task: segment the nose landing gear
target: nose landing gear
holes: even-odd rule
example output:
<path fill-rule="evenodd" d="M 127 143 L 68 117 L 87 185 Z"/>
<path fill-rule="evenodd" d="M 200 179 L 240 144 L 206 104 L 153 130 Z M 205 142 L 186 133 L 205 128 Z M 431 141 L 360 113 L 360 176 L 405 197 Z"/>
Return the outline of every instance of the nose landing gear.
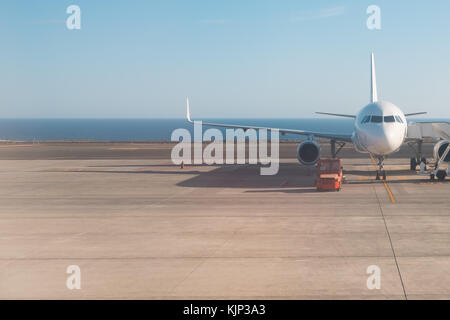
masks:
<path fill-rule="evenodd" d="M 385 172 L 383 164 L 384 160 L 384 157 L 379 157 L 377 166 L 378 168 L 376 176 L 376 180 L 382 180 L 380 179 L 386 180 L 386 170 Z"/>
<path fill-rule="evenodd" d="M 377 171 L 376 178 L 376 180 L 386 180 L 386 171 L 382 170 L 384 171 Z"/>

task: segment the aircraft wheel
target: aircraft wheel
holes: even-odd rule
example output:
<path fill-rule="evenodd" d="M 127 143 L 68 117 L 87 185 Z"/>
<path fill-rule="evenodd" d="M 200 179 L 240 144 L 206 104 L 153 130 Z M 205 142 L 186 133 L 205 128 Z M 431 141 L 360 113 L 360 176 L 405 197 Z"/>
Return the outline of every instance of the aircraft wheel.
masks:
<path fill-rule="evenodd" d="M 378 171 L 376 175 L 376 180 L 380 180 L 380 174 Z"/>
<path fill-rule="evenodd" d="M 415 158 L 411 158 L 410 161 L 410 169 L 411 171 L 415 171 L 417 166 L 417 162 Z"/>
<path fill-rule="evenodd" d="M 433 181 L 435 180 L 435 176 L 432 172 L 430 175 L 430 180 Z"/>
<path fill-rule="evenodd" d="M 387 172 L 383 171 L 383 180 L 387 181 L 386 180 L 386 173 Z"/>
<path fill-rule="evenodd" d="M 436 175 L 439 181 L 444 181 L 447 175 L 447 173 L 443 170 L 439 170 Z"/>
<path fill-rule="evenodd" d="M 422 161 L 425 165 L 424 171 L 425 170 L 427 170 L 427 160 L 424 156 L 422 159 L 421 157 L 421 163 Z"/>

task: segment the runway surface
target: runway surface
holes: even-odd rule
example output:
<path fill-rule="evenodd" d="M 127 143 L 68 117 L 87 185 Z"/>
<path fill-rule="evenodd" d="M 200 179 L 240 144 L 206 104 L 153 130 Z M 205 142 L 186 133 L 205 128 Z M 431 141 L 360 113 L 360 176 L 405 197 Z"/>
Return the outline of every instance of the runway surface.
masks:
<path fill-rule="evenodd" d="M 387 185 L 374 179 L 374 166 L 370 158 L 347 147 L 342 152 L 347 183 L 341 192 L 317 193 L 314 187 L 315 176 L 308 168 L 300 166 L 295 158 L 296 143 L 282 143 L 280 172 L 275 176 L 260 176 L 258 165 L 186 166 L 182 169 L 170 162 L 171 143 L 64 143 L 22 144 L 0 144 L 0 299 L 29 298 L 96 299 L 101 298 L 172 299 L 418 299 L 450 299 L 450 182 L 429 182 L 428 178 L 409 171 L 409 151 L 406 146 L 393 158 L 386 161 Z M 81 270 L 81 290 L 69 290 L 66 286 L 68 265 L 78 265 Z M 374 265 L 381 269 L 381 289 L 367 289 L 367 268 Z M 325 156 L 329 147 L 324 145 Z"/>

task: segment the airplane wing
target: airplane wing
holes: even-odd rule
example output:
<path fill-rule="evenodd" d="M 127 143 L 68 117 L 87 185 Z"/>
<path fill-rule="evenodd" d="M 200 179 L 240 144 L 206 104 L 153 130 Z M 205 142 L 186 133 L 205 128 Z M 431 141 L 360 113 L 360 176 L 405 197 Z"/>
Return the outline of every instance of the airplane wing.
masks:
<path fill-rule="evenodd" d="M 415 113 L 411 113 L 405 114 L 405 117 L 408 117 L 420 115 L 425 115 L 428 113 L 426 112 L 417 112 Z"/>
<path fill-rule="evenodd" d="M 227 128 L 242 129 L 245 131 L 249 129 L 259 130 L 261 129 L 265 129 L 269 131 L 277 130 L 283 134 L 295 134 L 305 136 L 311 136 L 333 140 L 347 142 L 352 142 L 351 135 L 345 134 L 336 134 L 332 133 L 320 132 L 301 130 L 291 129 L 273 128 L 253 126 L 240 125 L 224 124 L 214 123 L 202 122 L 203 125 L 215 127 Z M 186 117 L 188 122 L 194 123 L 190 116 L 190 110 L 189 99 L 187 99 L 186 110 Z"/>
<path fill-rule="evenodd" d="M 316 114 L 325 115 L 334 116 L 338 117 L 351 118 L 356 119 L 356 115 L 342 114 L 331 113 L 325 112 L 316 112 Z"/>

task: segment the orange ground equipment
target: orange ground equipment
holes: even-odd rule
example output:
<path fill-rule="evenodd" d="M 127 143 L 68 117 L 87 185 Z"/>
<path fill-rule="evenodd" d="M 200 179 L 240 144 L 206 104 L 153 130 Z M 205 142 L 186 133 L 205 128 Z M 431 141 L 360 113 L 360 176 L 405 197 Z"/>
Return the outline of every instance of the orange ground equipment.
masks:
<path fill-rule="evenodd" d="M 340 191 L 342 183 L 343 178 L 342 163 L 341 159 L 321 159 L 317 164 L 317 178 L 316 183 L 317 191 Z"/>

